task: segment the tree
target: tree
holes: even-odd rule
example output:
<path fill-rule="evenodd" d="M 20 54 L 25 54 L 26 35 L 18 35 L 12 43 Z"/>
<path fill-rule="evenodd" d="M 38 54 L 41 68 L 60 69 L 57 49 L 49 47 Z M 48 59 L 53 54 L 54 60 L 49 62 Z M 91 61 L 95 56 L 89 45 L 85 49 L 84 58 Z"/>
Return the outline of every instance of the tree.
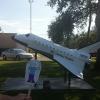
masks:
<path fill-rule="evenodd" d="M 98 15 L 97 16 L 96 19 L 96 23 L 98 23 L 96 26 L 97 28 L 98 35 L 100 35 L 99 32 L 100 32 L 100 28 L 98 27 L 100 27 L 98 20 L 100 21 L 99 18 L 100 20 L 100 0 L 99 1 L 98 3 L 97 0 L 49 0 L 48 3 L 48 4 L 50 7 L 54 7 L 56 4 L 57 8 L 57 12 L 60 14 L 65 12 L 68 13 L 68 12 L 72 15 L 72 19 L 75 21 L 73 21 L 75 25 L 79 26 L 83 27 L 82 26 L 86 24 L 88 17 L 90 18 L 89 21 L 89 25 L 90 25 L 88 29 L 88 33 L 89 33 L 91 24 L 91 18 L 93 17 L 90 17 L 94 14 Z M 100 39 L 100 36 L 99 37 Z"/>
<path fill-rule="evenodd" d="M 67 39 L 68 41 L 72 33 L 74 27 L 73 23 L 73 19 L 72 19 L 70 14 L 68 13 L 63 13 L 57 17 L 55 21 L 51 23 L 52 24 L 48 26 L 48 33 L 50 38 L 55 42 L 60 44 L 64 44 L 64 40 Z"/>
<path fill-rule="evenodd" d="M 91 3 L 90 0 L 89 0 L 89 26 L 88 26 L 88 31 L 87 31 L 87 40 L 89 39 L 90 27 L 91 27 L 91 21 L 92 21 L 92 12 L 91 12 L 92 11 Z M 87 42 L 88 42 L 88 41 Z"/>
<path fill-rule="evenodd" d="M 48 30 L 49 38 L 51 38 L 53 42 L 54 41 L 55 43 L 59 43 L 59 44 L 63 41 L 63 37 L 62 32 L 61 25 L 58 20 L 57 22 L 55 21 L 51 23 L 52 24 L 48 26 Z"/>
<path fill-rule="evenodd" d="M 97 8 L 96 13 L 96 18 L 95 22 L 96 26 L 97 40 L 98 41 L 100 41 L 100 0 L 98 0 Z"/>

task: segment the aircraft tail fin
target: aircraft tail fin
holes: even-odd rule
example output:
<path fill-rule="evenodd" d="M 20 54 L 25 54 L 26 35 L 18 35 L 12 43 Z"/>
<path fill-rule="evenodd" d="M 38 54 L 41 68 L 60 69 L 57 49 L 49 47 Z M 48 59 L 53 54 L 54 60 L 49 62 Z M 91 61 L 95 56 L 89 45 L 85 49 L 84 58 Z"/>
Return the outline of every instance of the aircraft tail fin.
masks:
<path fill-rule="evenodd" d="M 96 42 L 98 43 L 95 43 L 86 47 L 85 47 L 81 49 L 78 50 L 84 52 L 88 53 L 92 53 L 97 52 L 97 51 L 100 47 L 100 42 Z"/>

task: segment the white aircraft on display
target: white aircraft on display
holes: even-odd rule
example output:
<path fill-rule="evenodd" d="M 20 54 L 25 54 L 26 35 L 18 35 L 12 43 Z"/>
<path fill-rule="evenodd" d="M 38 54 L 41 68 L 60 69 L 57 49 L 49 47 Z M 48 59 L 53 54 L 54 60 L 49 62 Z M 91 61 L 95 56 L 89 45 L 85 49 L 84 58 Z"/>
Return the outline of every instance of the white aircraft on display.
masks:
<path fill-rule="evenodd" d="M 76 49 L 71 49 L 64 47 L 52 42 L 42 38 L 30 33 L 31 34 L 23 34 L 17 35 L 13 38 L 17 41 L 27 46 L 28 47 L 33 49 L 34 50 L 38 51 L 46 56 L 48 55 L 48 57 L 49 57 L 56 61 L 63 66 L 72 73 L 78 77 L 82 79 L 83 79 L 83 72 L 85 64 L 89 62 L 90 54 L 88 54 L 96 51 L 96 50 L 100 48 L 100 42 L 98 42 L 94 44 L 78 50 Z"/>

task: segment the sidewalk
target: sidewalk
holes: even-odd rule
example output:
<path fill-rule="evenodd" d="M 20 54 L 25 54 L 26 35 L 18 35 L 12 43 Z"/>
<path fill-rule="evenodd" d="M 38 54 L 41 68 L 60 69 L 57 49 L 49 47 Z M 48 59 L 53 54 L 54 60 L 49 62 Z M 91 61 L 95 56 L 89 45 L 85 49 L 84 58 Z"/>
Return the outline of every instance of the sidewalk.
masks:
<path fill-rule="evenodd" d="M 25 78 L 10 78 L 6 80 L 2 86 L 1 90 L 28 90 L 30 85 L 30 84 L 25 82 L 24 79 Z M 68 85 L 67 87 L 67 81 L 65 84 L 63 78 L 40 78 L 37 84 L 37 87 L 32 87 L 32 89 L 37 89 L 35 90 L 39 89 L 37 90 L 42 89 L 43 89 L 43 81 L 48 80 L 49 80 L 51 85 L 51 89 L 62 89 L 60 90 L 65 89 L 67 89 Z M 71 89 L 93 89 L 93 87 L 91 86 L 86 82 L 82 80 L 77 78 L 73 78 L 72 80 L 71 78 L 71 87 L 70 85 Z"/>

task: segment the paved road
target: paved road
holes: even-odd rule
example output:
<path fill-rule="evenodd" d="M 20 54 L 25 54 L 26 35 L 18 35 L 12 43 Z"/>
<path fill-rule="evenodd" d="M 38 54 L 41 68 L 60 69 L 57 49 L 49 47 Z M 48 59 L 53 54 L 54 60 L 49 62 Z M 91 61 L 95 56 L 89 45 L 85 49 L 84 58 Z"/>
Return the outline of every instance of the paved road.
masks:
<path fill-rule="evenodd" d="M 38 60 L 43 61 L 53 61 L 47 57 L 40 54 L 39 54 L 37 58 Z"/>

